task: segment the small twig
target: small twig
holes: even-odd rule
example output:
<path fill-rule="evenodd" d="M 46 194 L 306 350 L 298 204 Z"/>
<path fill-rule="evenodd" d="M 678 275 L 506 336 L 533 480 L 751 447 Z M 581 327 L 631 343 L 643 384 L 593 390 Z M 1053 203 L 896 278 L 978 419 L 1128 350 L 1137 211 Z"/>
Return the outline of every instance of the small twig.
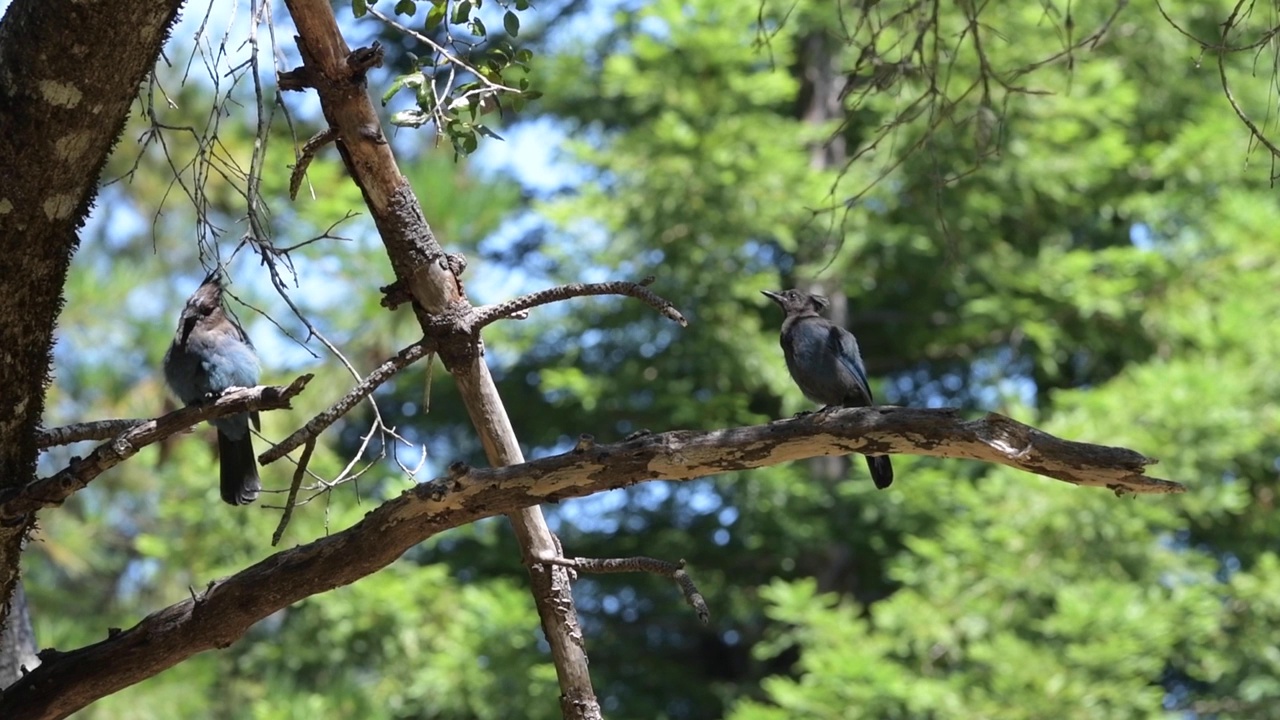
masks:
<path fill-rule="evenodd" d="M 393 357 L 384 362 L 355 387 L 326 410 L 313 418 L 305 425 L 280 443 L 260 455 L 259 463 L 265 466 L 277 460 L 298 447 L 308 440 L 317 436 L 397 372 L 433 350 L 436 346 L 433 341 L 424 339 L 406 348 Z"/>
<path fill-rule="evenodd" d="M 622 558 L 554 558 L 545 561 L 549 564 L 558 565 L 587 574 L 602 574 L 644 572 L 669 578 L 675 581 L 680 588 L 687 603 L 694 609 L 700 620 L 705 626 L 709 621 L 709 610 L 705 600 L 689 575 L 684 569 L 686 563 L 683 559 L 676 563 L 649 557 L 638 556 Z"/>
<path fill-rule="evenodd" d="M 1239 119 L 1247 128 L 1256 141 L 1267 148 L 1274 158 L 1280 158 L 1280 149 L 1272 142 L 1265 135 L 1249 117 L 1237 101 L 1231 90 L 1226 69 L 1228 38 L 1230 32 L 1236 23 L 1236 18 L 1244 4 L 1244 0 L 1239 0 L 1228 19 L 1222 25 L 1221 45 L 1217 51 L 1220 82 L 1225 96 L 1229 104 Z"/>
<path fill-rule="evenodd" d="M 424 44 L 430 47 L 455 66 L 462 68 L 472 73 L 481 84 L 494 91 L 501 91 L 519 95 L 521 90 L 495 82 L 472 65 L 450 53 L 445 47 L 428 37 L 414 31 L 381 13 L 370 6 L 367 10 L 368 14 Z"/>
<path fill-rule="evenodd" d="M 0 494 L 0 518 L 13 518 L 47 507 L 59 506 L 69 497 L 107 470 L 125 461 L 147 446 L 188 429 L 200 422 L 247 411 L 289 408 L 291 399 L 303 390 L 313 376 L 309 374 L 300 377 L 288 386 L 266 386 L 230 389 L 212 402 L 185 407 L 157 418 L 141 422 L 122 434 L 98 446 L 85 458 L 74 457 L 67 467 L 51 476 L 37 479 L 25 486 Z"/>
<path fill-rule="evenodd" d="M 306 443 L 295 470 L 285 506 L 277 528 L 272 537 L 272 547 L 278 545 L 291 518 L 302 479 L 306 472 L 313 451 L 315 447 L 315 438 L 311 437 Z"/>
<path fill-rule="evenodd" d="M 327 128 L 312 136 L 303 146 L 290 176 L 289 193 L 290 201 L 295 200 L 306 172 L 315 156 L 316 152 L 321 148 L 337 139 L 337 131 L 332 128 Z"/>
<path fill-rule="evenodd" d="M 575 283 L 539 291 L 494 305 L 487 305 L 477 309 L 474 319 L 474 327 L 478 330 L 498 320 L 516 315 L 531 308 L 577 297 L 600 295 L 622 295 L 636 298 L 651 306 L 663 315 L 684 327 L 688 326 L 687 320 L 672 304 L 646 287 L 654 280 L 650 277 L 640 282 L 620 281 L 587 284 Z"/>

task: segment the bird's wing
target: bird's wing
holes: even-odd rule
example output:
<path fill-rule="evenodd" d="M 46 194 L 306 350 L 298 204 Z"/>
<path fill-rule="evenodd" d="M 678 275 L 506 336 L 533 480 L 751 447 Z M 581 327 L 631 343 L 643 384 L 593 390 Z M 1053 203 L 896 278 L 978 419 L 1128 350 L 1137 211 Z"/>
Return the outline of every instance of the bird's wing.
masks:
<path fill-rule="evenodd" d="M 858 390 L 864 397 L 866 404 L 873 405 L 873 399 L 855 338 L 850 332 L 836 325 L 831 324 L 828 336 L 828 343 L 831 351 L 843 366 L 847 369 L 854 379 Z"/>

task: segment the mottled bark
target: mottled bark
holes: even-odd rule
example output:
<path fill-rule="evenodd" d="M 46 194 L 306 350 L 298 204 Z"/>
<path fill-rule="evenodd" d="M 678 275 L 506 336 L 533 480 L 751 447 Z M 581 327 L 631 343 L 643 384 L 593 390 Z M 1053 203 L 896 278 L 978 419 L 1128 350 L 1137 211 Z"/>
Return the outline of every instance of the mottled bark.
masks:
<path fill-rule="evenodd" d="M 69 0 L 15 0 L 0 22 L 0 164 L 5 172 L 0 184 L 0 389 L 0 491 L 21 486 L 32 480 L 37 454 L 35 431 L 41 420 L 49 374 L 55 322 L 61 309 L 67 269 L 78 242 L 77 233 L 95 196 L 99 172 L 122 129 L 138 86 L 154 64 L 181 4 L 176 0 L 104 0 L 98 3 Z M 0 623 L 8 616 L 9 601 L 18 580 L 22 541 L 33 525 L 32 515 L 0 523 Z M 15 647 L 0 647 L 0 654 L 17 652 Z"/>
<path fill-rule="evenodd" d="M 1075 484 L 1136 493 L 1182 493 L 1183 486 L 1143 474 L 1153 460 L 1131 450 L 1062 440 L 997 414 L 967 421 L 953 411 L 857 407 L 759 425 L 706 432 L 680 431 L 645 436 L 614 444 L 583 443 L 581 449 L 517 465 L 489 468 L 453 467 L 448 475 L 409 490 L 376 508 L 351 528 L 272 556 L 168 608 L 153 613 L 129 630 L 108 632 L 104 641 L 66 653 L 44 653 L 41 666 L 0 695 L 0 719 L 62 718 L 97 699 L 152 676 L 200 652 L 230 645 L 261 619 L 300 600 L 355 581 L 390 564 L 411 547 L 444 530 L 545 502 L 572 498 L 652 480 L 689 480 L 720 472 L 755 468 L 817 456 L 869 450 L 995 462 Z"/>

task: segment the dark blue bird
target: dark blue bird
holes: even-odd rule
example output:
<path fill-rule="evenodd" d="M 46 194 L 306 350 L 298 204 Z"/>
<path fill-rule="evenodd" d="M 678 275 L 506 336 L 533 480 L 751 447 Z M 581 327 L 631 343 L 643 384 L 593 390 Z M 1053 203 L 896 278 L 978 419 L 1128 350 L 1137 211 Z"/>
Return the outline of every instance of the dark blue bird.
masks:
<path fill-rule="evenodd" d="M 825 298 L 795 289 L 780 292 L 762 291 L 765 295 L 781 306 L 785 313 L 780 340 L 789 372 L 806 397 L 825 406 L 863 407 L 874 404 L 856 339 L 845 329 L 820 316 L 820 312 L 829 305 Z M 894 479 L 889 457 L 867 455 L 866 460 L 876 488 L 888 488 Z"/>
<path fill-rule="evenodd" d="M 168 384 L 184 404 L 191 405 L 217 396 L 230 387 L 252 387 L 257 385 L 260 373 L 259 361 L 247 336 L 241 327 L 227 316 L 222 306 L 223 287 L 216 271 L 208 276 L 187 302 L 182 312 L 174 339 L 164 358 L 164 373 Z M 217 428 L 220 464 L 220 488 L 222 500 L 233 505 L 250 504 L 257 498 L 261 488 L 249 428 L 251 415 L 255 428 L 259 426 L 258 413 L 225 416 L 211 421 Z"/>

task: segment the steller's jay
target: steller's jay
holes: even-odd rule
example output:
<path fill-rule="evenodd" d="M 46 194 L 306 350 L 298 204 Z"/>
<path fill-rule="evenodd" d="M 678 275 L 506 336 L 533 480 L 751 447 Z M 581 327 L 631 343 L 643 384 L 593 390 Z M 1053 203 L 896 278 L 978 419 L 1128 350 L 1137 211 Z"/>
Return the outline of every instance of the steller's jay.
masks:
<path fill-rule="evenodd" d="M 826 406 L 862 407 L 874 404 L 856 339 L 849 331 L 818 315 L 828 304 L 826 298 L 795 289 L 780 292 L 762 291 L 765 295 L 781 306 L 785 313 L 780 342 L 790 374 L 805 396 Z M 889 457 L 867 455 L 866 460 L 876 488 L 888 488 L 894 479 Z"/>
<path fill-rule="evenodd" d="M 189 405 L 214 397 L 231 387 L 252 387 L 258 384 L 260 365 L 251 343 L 242 328 L 227 316 L 222 306 L 223 289 L 219 275 L 215 269 L 188 300 L 181 314 L 176 333 L 163 361 L 165 380 L 183 403 Z M 220 463 L 220 488 L 222 500 L 233 505 L 250 504 L 257 498 L 261 488 L 249 428 L 250 414 L 242 413 L 211 420 L 217 429 Z M 255 428 L 259 426 L 258 413 L 251 414 Z"/>

